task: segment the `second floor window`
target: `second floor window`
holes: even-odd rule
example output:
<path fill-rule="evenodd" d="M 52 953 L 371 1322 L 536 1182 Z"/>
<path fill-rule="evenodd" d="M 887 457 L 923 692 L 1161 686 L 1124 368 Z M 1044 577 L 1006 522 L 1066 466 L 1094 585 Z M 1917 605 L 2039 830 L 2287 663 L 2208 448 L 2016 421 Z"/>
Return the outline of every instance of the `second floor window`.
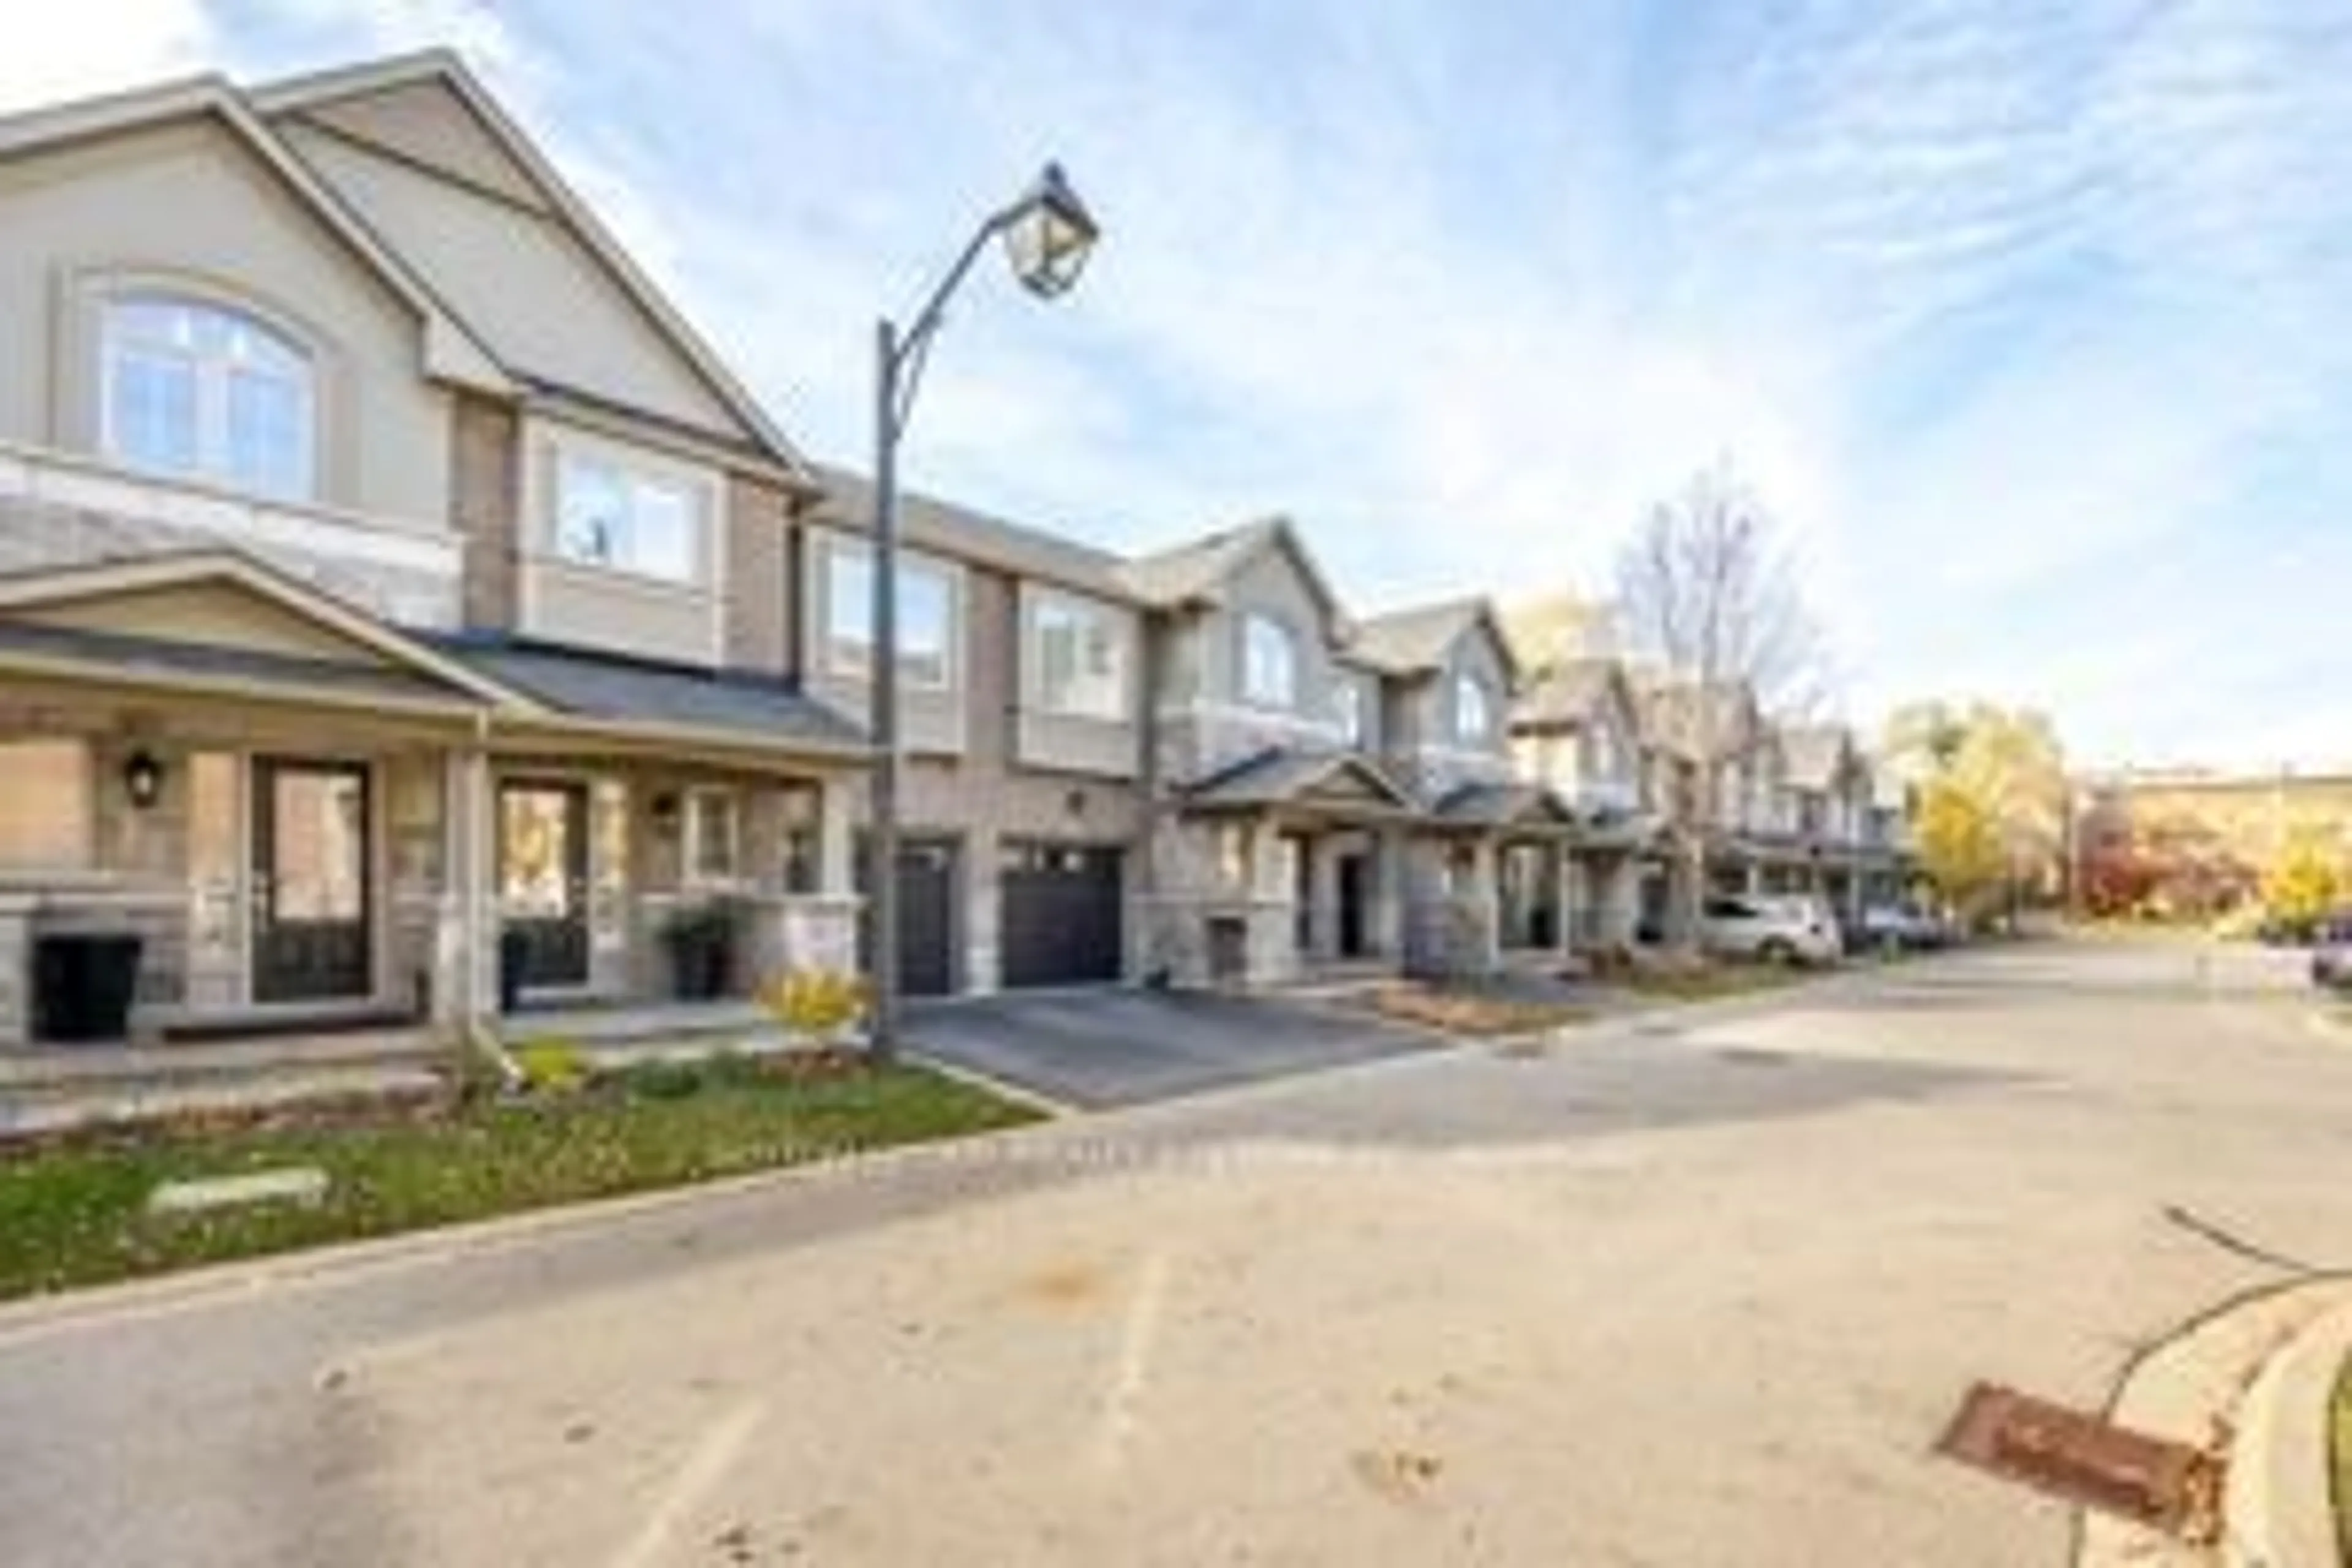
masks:
<path fill-rule="evenodd" d="M 609 458 L 565 450 L 558 458 L 554 551 L 564 560 L 687 584 L 699 580 L 699 529 L 695 493 L 685 484 L 639 472 Z"/>
<path fill-rule="evenodd" d="M 1360 747 L 1366 740 L 1363 689 L 1357 680 L 1344 679 L 1335 687 L 1334 697 L 1335 716 L 1343 743 L 1351 748 Z"/>
<path fill-rule="evenodd" d="M 1297 654 L 1294 635 L 1286 626 L 1266 616 L 1250 615 L 1243 621 L 1243 668 L 1242 694 L 1246 701 L 1264 707 L 1295 709 L 1297 698 Z"/>
<path fill-rule="evenodd" d="M 315 491 L 316 375 L 310 357 L 290 340 L 249 315 L 205 302 L 160 295 L 114 299 L 104 309 L 100 371 L 100 445 L 108 458 L 130 467 L 171 476 L 205 479 L 264 497 L 292 500 L 310 500 Z"/>
<path fill-rule="evenodd" d="M 1059 598 L 1042 598 L 1036 603 L 1032 624 L 1032 656 L 1036 662 L 1036 700 L 1043 710 L 1052 713 L 1115 720 L 1127 716 L 1123 642 L 1118 625 L 1108 611 L 1094 605 Z"/>
<path fill-rule="evenodd" d="M 897 635 L 898 664 L 905 684 L 947 687 L 952 679 L 950 637 L 954 619 L 950 578 L 937 568 L 900 556 L 897 570 Z M 826 666 L 836 674 L 865 675 L 872 670 L 874 586 L 870 554 L 864 547 L 835 544 L 826 556 Z"/>
<path fill-rule="evenodd" d="M 1455 739 L 1466 744 L 1485 744 L 1492 740 L 1494 733 L 1494 718 L 1490 696 L 1485 684 L 1473 675 L 1457 676 L 1454 688 Z"/>

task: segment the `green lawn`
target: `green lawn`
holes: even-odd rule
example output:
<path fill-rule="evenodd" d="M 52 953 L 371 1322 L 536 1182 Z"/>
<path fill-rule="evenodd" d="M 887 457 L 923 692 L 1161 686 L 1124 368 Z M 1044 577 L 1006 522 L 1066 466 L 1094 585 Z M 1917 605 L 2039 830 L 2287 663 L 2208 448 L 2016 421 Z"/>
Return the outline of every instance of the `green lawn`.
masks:
<path fill-rule="evenodd" d="M 2332 1493 L 2336 1514 L 2340 1562 L 2352 1563 L 2352 1363 L 2348 1363 L 2338 1378 L 2331 1408 Z"/>
<path fill-rule="evenodd" d="M 572 1093 L 483 1103 L 416 1118 L 342 1126 L 168 1133 L 104 1147 L 67 1147 L 0 1156 L 0 1299 L 186 1267 L 777 1167 L 862 1150 L 966 1134 L 1034 1120 L 1036 1113 L 962 1084 L 919 1069 L 849 1068 L 827 1076 L 781 1078 L 740 1061 L 691 1068 L 640 1069 Z M 315 1207 L 272 1205 L 173 1217 L 147 1215 L 147 1197 L 162 1181 L 299 1165 L 322 1168 L 332 1181 L 329 1197 Z"/>

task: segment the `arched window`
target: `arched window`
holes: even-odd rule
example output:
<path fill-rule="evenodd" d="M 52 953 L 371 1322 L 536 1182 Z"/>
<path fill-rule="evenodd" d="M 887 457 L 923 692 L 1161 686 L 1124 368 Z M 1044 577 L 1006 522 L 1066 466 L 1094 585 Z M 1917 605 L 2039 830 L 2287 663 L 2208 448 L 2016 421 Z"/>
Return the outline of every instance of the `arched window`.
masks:
<path fill-rule="evenodd" d="M 1264 707 L 1291 709 L 1297 706 L 1297 657 L 1294 634 L 1281 622 L 1265 616 L 1251 615 L 1244 619 L 1243 632 L 1243 692 L 1246 700 Z"/>
<path fill-rule="evenodd" d="M 209 481 L 275 499 L 307 500 L 315 495 L 316 370 L 309 353 L 275 329 L 245 313 L 208 301 L 163 294 L 118 295 L 105 303 L 101 326 L 100 444 L 106 456 L 128 467 Z"/>
<path fill-rule="evenodd" d="M 1464 674 L 1456 678 L 1454 691 L 1454 713 L 1456 739 L 1466 743 L 1486 743 L 1493 738 L 1493 715 L 1489 695 L 1484 683 L 1473 675 Z"/>

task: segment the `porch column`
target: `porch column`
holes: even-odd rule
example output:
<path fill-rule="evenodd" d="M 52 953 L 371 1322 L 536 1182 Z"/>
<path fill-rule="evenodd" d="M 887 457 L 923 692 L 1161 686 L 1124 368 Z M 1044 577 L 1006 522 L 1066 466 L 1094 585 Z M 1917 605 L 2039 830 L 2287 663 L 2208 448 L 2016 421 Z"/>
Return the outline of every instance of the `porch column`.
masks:
<path fill-rule="evenodd" d="M 825 895 L 846 896 L 855 893 L 854 848 L 850 795 L 860 785 L 857 774 L 824 779 L 818 786 L 818 890 Z"/>
<path fill-rule="evenodd" d="M 1554 892 L 1554 950 L 1564 957 L 1577 950 L 1576 933 L 1578 923 L 1579 879 L 1575 858 L 1568 839 L 1556 839 L 1551 848 Z"/>
<path fill-rule="evenodd" d="M 1472 973 L 1488 973 L 1499 967 L 1501 955 L 1499 847 L 1495 838 L 1482 836 L 1473 842 L 1469 887 L 1455 899 L 1466 923 L 1466 951 L 1459 959 Z"/>
<path fill-rule="evenodd" d="M 434 1023 L 445 1030 L 462 1031 L 474 1023 L 497 1017 L 499 1003 L 499 927 L 494 882 L 496 875 L 495 823 L 488 760 L 481 747 L 467 746 L 445 752 L 443 767 L 445 879 L 440 894 L 434 969 Z"/>
<path fill-rule="evenodd" d="M 1317 961 L 1331 961 L 1339 956 L 1339 836 L 1325 831 L 1307 840 L 1309 889 L 1308 954 Z"/>
<path fill-rule="evenodd" d="M 0 1049 L 25 1046 L 30 1042 L 32 1021 L 31 1015 L 33 911 L 36 900 L 29 895 L 0 894 Z"/>
<path fill-rule="evenodd" d="M 1376 831 L 1372 854 L 1372 875 L 1367 913 L 1369 947 L 1372 952 L 1394 963 L 1402 958 L 1403 914 L 1405 879 L 1405 836 L 1401 829 L 1385 827 Z"/>

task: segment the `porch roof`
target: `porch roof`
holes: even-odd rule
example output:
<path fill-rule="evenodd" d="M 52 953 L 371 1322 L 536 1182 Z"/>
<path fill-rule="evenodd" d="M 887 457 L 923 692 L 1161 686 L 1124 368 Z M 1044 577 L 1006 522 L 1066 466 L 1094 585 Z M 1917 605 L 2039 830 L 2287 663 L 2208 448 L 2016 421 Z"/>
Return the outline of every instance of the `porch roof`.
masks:
<path fill-rule="evenodd" d="M 0 619 L 0 663 L 35 667 L 88 678 L 127 679 L 184 689 L 228 686 L 244 694 L 297 700 L 332 699 L 357 704 L 384 704 L 467 712 L 478 704 L 421 675 L 405 669 L 314 658 L 272 651 L 84 627 L 45 625 Z"/>
<path fill-rule="evenodd" d="M 784 678 L 743 671 L 691 668 L 522 641 L 494 634 L 425 634 L 424 639 L 498 685 L 548 706 L 559 715 L 600 723 L 641 726 L 654 730 L 690 730 L 735 736 L 745 743 L 838 752 L 863 752 L 867 736 L 859 725 Z"/>
<path fill-rule="evenodd" d="M 1575 815 L 1554 792 L 1541 785 L 1518 783 L 1470 783 L 1457 787 L 1436 802 L 1431 815 L 1439 824 L 1480 828 L 1539 827 L 1568 833 L 1576 827 Z"/>
<path fill-rule="evenodd" d="M 1262 752 L 1193 785 L 1187 793 L 1188 805 L 1203 809 L 1254 810 L 1289 805 L 1391 816 L 1413 813 L 1416 807 L 1409 794 L 1371 760 L 1358 753 L 1276 747 Z"/>

